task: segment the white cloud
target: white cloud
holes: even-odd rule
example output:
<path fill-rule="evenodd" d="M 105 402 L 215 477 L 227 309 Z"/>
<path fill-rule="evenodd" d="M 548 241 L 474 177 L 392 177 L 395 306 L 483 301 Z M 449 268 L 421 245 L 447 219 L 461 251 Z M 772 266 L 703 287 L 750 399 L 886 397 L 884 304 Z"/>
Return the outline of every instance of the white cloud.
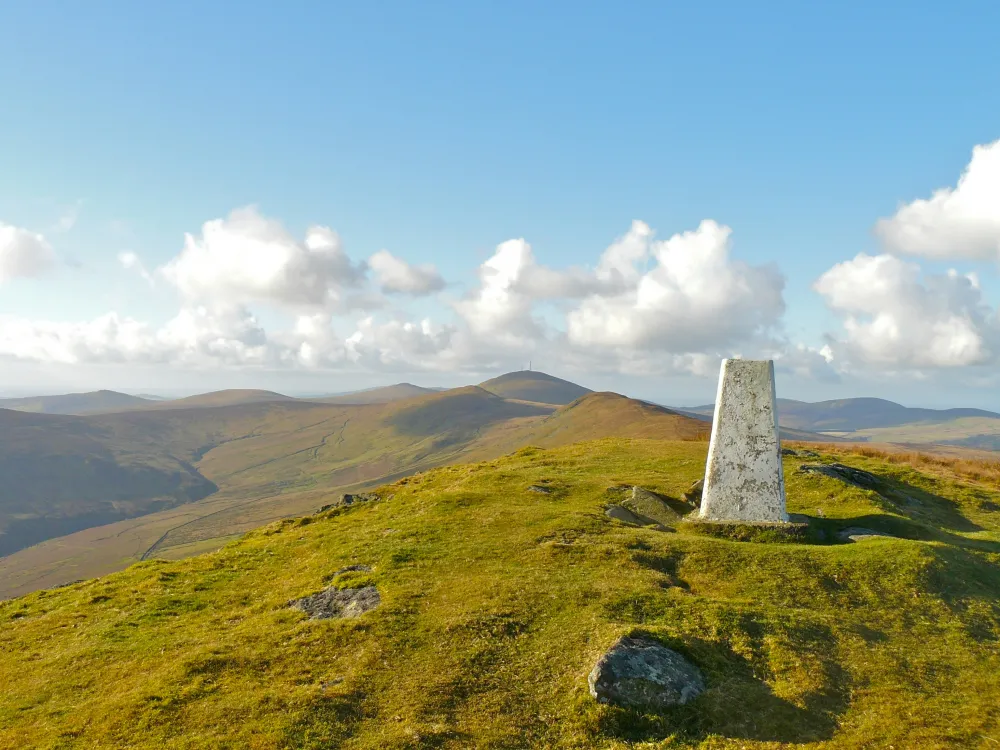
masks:
<path fill-rule="evenodd" d="M 310 227 L 303 242 L 296 241 L 279 222 L 262 216 L 252 207 L 234 210 L 226 219 L 217 219 L 204 223 L 200 238 L 188 233 L 182 253 L 159 270 L 182 294 L 189 302 L 208 302 L 214 304 L 241 304 L 263 302 L 292 309 L 334 307 L 342 302 L 344 288 L 357 286 L 363 280 L 364 268 L 353 264 L 342 248 L 338 235 L 327 227 Z"/>
<path fill-rule="evenodd" d="M 814 287 L 825 299 L 828 306 L 843 317 L 845 339 L 832 342 L 834 354 L 846 364 L 857 363 L 886 369 L 905 368 L 945 368 L 983 364 L 994 360 L 1000 348 L 1000 322 L 996 311 L 984 302 L 976 277 L 951 271 L 945 275 L 931 275 L 921 281 L 919 266 L 888 255 L 871 256 L 860 254 L 853 259 L 834 266 L 817 280 Z"/>
<path fill-rule="evenodd" d="M 456 303 L 455 307 L 474 335 L 493 339 L 494 343 L 507 346 L 517 346 L 543 337 L 544 325 L 533 315 L 533 298 L 519 287 L 518 283 L 535 265 L 531 247 L 523 238 L 504 242 L 498 246 L 493 256 L 483 263 L 479 269 L 480 287 L 471 297 Z"/>
<path fill-rule="evenodd" d="M 146 281 L 152 285 L 154 282 L 153 277 L 147 270 L 137 254 L 131 251 L 124 251 L 119 253 L 117 257 L 120 264 L 127 270 L 131 270 L 136 272 Z"/>
<path fill-rule="evenodd" d="M 41 275 L 55 266 L 56 258 L 54 251 L 43 235 L 0 222 L 0 283 L 19 277 L 33 277 Z"/>
<path fill-rule="evenodd" d="M 266 334 L 249 312 L 239 308 L 211 311 L 202 307 L 183 309 L 162 327 L 157 330 L 145 323 L 112 312 L 84 322 L 35 321 L 9 316 L 0 317 L 0 354 L 19 359 L 68 364 L 107 363 L 168 364 L 186 366 L 200 366 L 216 364 L 243 365 L 263 364 L 279 360 L 283 352 L 268 341 Z"/>
<path fill-rule="evenodd" d="M 431 294 L 444 288 L 445 282 L 433 265 L 414 266 L 401 259 L 394 256 L 387 250 L 381 250 L 369 258 L 368 265 L 375 274 L 377 282 L 383 291 L 409 294 L 416 296 Z"/>
<path fill-rule="evenodd" d="M 652 233 L 642 224 L 606 251 L 598 267 L 632 283 L 624 293 L 590 296 L 567 316 L 569 342 L 577 346 L 682 353 L 712 352 L 750 339 L 778 323 L 784 311 L 782 275 L 774 267 L 754 267 L 729 258 L 730 229 L 707 219 L 694 231 L 678 234 L 665 241 L 652 242 Z M 649 257 L 656 261 L 652 268 L 641 272 L 635 265 Z"/>
<path fill-rule="evenodd" d="M 893 217 L 879 220 L 875 228 L 876 233 L 890 252 L 906 253 L 939 259 L 959 258 L 1000 261 L 1000 139 L 992 144 L 976 146 L 970 161 L 955 187 L 937 189 L 929 199 L 919 199 L 902 206 Z"/>

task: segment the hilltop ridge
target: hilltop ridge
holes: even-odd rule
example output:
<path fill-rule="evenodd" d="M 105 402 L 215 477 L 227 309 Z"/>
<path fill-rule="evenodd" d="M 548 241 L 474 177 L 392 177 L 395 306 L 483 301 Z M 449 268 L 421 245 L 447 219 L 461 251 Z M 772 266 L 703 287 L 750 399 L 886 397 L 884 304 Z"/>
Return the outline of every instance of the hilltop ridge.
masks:
<path fill-rule="evenodd" d="M 480 383 L 479 387 L 504 398 L 560 405 L 566 405 L 592 391 L 574 383 L 538 371 L 524 370 L 507 373 Z"/>

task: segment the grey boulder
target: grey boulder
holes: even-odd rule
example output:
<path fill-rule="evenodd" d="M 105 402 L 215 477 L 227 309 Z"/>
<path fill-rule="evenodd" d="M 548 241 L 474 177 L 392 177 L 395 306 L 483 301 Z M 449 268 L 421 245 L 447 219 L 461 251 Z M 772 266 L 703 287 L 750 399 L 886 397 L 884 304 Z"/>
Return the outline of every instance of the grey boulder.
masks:
<path fill-rule="evenodd" d="M 350 588 L 340 589 L 329 587 L 315 594 L 292 601 L 288 605 L 302 611 L 309 615 L 310 619 L 328 619 L 356 617 L 377 607 L 380 603 L 380 595 L 373 585 L 354 589 Z"/>
<path fill-rule="evenodd" d="M 849 527 L 838 532 L 838 538 L 842 541 L 858 542 L 875 538 L 896 538 L 888 533 L 861 527 Z"/>
<path fill-rule="evenodd" d="M 588 678 L 590 694 L 600 702 L 633 708 L 659 709 L 684 704 L 701 694 L 705 689 L 704 679 L 699 669 L 676 652 L 649 638 L 623 636 L 599 659 Z"/>

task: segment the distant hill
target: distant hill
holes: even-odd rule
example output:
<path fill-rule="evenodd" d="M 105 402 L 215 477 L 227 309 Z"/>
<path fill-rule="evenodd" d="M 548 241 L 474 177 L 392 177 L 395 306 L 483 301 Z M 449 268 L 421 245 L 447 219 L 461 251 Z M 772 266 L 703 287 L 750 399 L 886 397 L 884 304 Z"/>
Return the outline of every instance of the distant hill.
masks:
<path fill-rule="evenodd" d="M 560 405 L 568 404 L 591 392 L 590 390 L 571 382 L 537 371 L 516 371 L 482 382 L 479 387 L 504 398 Z"/>
<path fill-rule="evenodd" d="M 974 408 L 957 408 L 940 410 L 906 407 L 891 401 L 875 398 L 852 398 L 811 403 L 787 399 L 778 399 L 777 404 L 780 424 L 790 428 L 815 432 L 848 432 L 918 423 L 944 423 L 955 419 L 975 417 L 993 419 L 1000 419 L 1000 414 Z M 714 411 L 714 405 L 706 405 L 680 410 L 712 417 Z"/>
<path fill-rule="evenodd" d="M 319 402 L 335 404 L 363 404 L 386 403 L 435 393 L 442 389 L 425 388 L 408 383 L 400 383 L 394 385 L 379 387 L 348 393 L 311 399 Z"/>
<path fill-rule="evenodd" d="M 286 401 L 297 401 L 292 397 L 271 391 L 252 389 L 228 389 L 182 398 L 159 402 L 151 405 L 155 408 L 164 409 L 180 409 L 228 406 L 247 404 Z"/>
<path fill-rule="evenodd" d="M 8 409 L 17 411 L 47 414 L 78 415 L 124 409 L 150 405 L 154 402 L 150 399 L 109 390 L 100 390 L 92 392 L 19 398 L 0 399 L 0 409 Z"/>
<path fill-rule="evenodd" d="M 612 437 L 645 438 L 668 440 L 708 440 L 710 425 L 703 421 L 689 417 L 663 407 L 632 399 L 612 392 L 591 392 L 539 419 L 517 421 L 497 427 L 492 433 L 486 433 L 480 453 L 488 456 L 500 445 L 506 452 L 523 445 L 535 445 L 541 447 L 554 447 L 581 441 Z"/>
<path fill-rule="evenodd" d="M 204 498 L 217 488 L 185 460 L 146 441 L 136 431 L 122 430 L 117 435 L 100 422 L 73 416 L 24 413 L 11 410 L 0 411 L 0 557 L 52 537 L 177 506 Z"/>
<path fill-rule="evenodd" d="M 95 573 L 118 569 L 131 560 L 164 554 L 188 554 L 274 519 L 315 507 L 317 497 L 336 491 L 350 491 L 446 464 L 496 457 L 526 445 L 552 446 L 601 437 L 652 437 L 664 439 L 704 439 L 706 424 L 617 394 L 593 393 L 562 407 L 505 399 L 474 385 L 386 403 L 355 405 L 319 403 L 289 399 L 209 408 L 152 408 L 91 417 L 38 417 L 30 432 L 0 429 L 0 454 L 21 465 L 21 474 L 3 490 L 10 509 L 37 530 L 17 544 L 11 536 L 6 551 L 68 532 L 65 519 L 74 516 L 77 530 L 85 527 L 83 512 L 107 512 L 93 523 L 129 518 L 104 531 L 82 531 L 0 559 L 0 596 Z M 129 495 L 128 512 L 119 512 L 117 489 L 142 476 L 148 477 L 147 494 Z M 176 477 L 177 492 L 167 492 L 163 485 L 184 471 L 190 478 Z M 139 518 L 164 496 L 166 509 Z M 188 501 L 215 488 L 219 490 L 194 503 Z M 67 438 L 76 432 L 86 436 L 86 442 Z"/>

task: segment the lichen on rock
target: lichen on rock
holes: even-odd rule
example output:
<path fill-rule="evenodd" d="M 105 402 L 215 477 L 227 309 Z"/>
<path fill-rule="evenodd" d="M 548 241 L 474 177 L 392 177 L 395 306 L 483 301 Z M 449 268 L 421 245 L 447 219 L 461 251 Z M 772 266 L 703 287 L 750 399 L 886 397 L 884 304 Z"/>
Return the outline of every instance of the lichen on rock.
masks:
<path fill-rule="evenodd" d="M 684 704 L 701 694 L 705 689 L 705 682 L 700 670 L 681 655 L 650 638 L 639 636 L 623 636 L 599 659 L 588 678 L 591 695 L 599 701 L 626 707 L 659 709 Z"/>
<path fill-rule="evenodd" d="M 335 587 L 329 587 L 315 594 L 291 601 L 288 606 L 299 609 L 309 615 L 310 619 L 327 619 L 356 617 L 379 606 L 381 602 L 380 596 L 375 586 L 367 586 L 359 588 L 339 589 Z"/>

